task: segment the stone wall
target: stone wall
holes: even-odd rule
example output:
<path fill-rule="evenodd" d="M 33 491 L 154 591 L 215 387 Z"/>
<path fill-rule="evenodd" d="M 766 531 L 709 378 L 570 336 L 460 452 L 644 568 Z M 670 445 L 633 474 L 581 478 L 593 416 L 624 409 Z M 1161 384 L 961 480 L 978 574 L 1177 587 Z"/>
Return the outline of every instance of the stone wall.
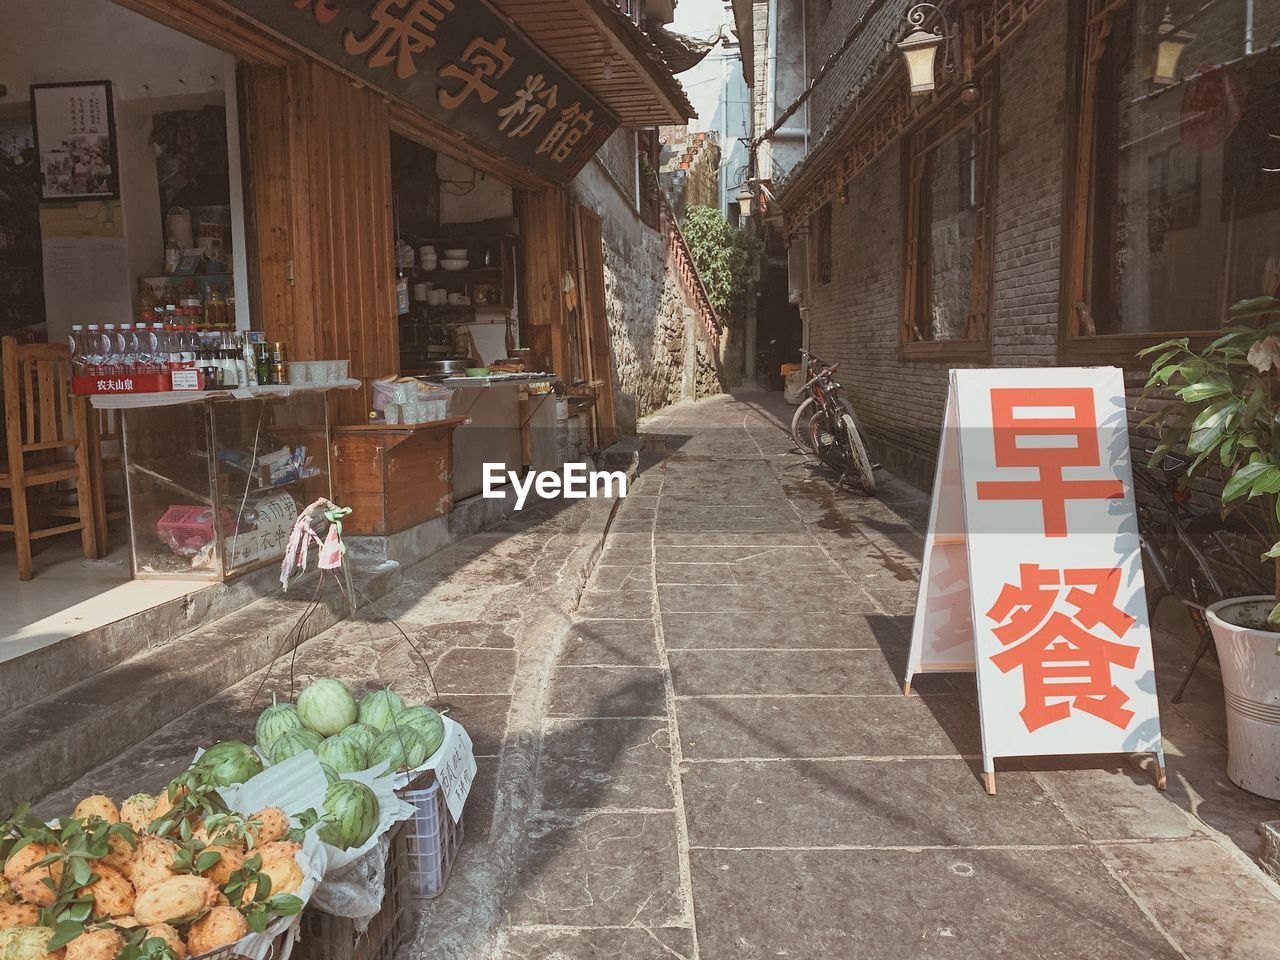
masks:
<path fill-rule="evenodd" d="M 720 393 L 720 380 L 697 331 L 697 320 L 687 308 L 677 283 L 667 267 L 665 246 L 661 233 L 644 224 L 631 204 L 597 163 L 592 162 L 580 173 L 573 186 L 574 200 L 595 211 L 602 219 L 606 307 L 608 315 L 618 429 L 622 433 L 634 433 L 636 420 L 681 399 Z"/>

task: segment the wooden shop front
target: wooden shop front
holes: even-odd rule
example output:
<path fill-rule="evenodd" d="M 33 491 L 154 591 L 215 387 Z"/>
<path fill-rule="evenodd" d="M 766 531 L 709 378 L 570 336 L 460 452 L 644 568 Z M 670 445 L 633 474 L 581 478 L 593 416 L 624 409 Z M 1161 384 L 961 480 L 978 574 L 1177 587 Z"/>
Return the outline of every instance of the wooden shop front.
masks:
<path fill-rule="evenodd" d="M 431 281 L 406 270 L 400 252 L 409 240 L 468 248 L 473 259 L 489 253 L 479 235 L 494 233 L 493 255 L 509 268 L 496 293 L 464 294 L 471 308 L 479 297 L 495 296 L 493 306 L 508 310 L 506 345 L 516 344 L 530 368 L 572 384 L 583 350 L 591 350 L 563 293 L 566 275 L 579 276 L 582 240 L 567 184 L 618 127 L 682 123 L 692 113 L 678 85 L 645 46 L 643 33 L 608 4 L 576 0 L 477 0 L 464 5 L 441 0 L 112 0 L 116 3 L 230 53 L 238 59 L 236 91 L 244 170 L 249 322 L 271 341 L 288 342 L 293 360 L 350 358 L 350 373 L 363 387 L 333 394 L 335 500 L 381 505 L 370 530 L 388 533 L 423 518 L 421 493 L 403 480 L 444 449 L 458 418 L 430 424 L 371 423 L 375 380 L 417 371 L 423 344 L 406 343 L 406 318 L 415 316 L 414 284 Z M 398 155 L 406 144 L 437 159 L 409 165 L 445 183 L 471 178 L 475 192 L 507 196 L 511 214 L 462 229 L 437 216 L 437 232 L 419 222 L 406 236 L 411 194 Z M 430 498 L 430 516 L 449 510 L 453 495 Z M 610 374 L 595 378 L 597 391 L 612 393 Z M 598 250 L 584 258 L 599 270 Z M 414 251 L 412 271 L 426 267 Z M 457 295 L 456 278 L 441 279 Z M 612 411 L 611 395 L 596 408 Z"/>

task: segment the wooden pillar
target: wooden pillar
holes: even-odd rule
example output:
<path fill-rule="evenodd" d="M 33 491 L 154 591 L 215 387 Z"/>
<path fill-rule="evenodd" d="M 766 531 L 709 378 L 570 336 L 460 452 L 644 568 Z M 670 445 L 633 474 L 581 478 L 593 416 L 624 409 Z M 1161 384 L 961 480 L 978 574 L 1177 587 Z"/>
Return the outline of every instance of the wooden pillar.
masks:
<path fill-rule="evenodd" d="M 298 59 L 284 67 L 246 66 L 241 81 L 251 187 L 251 231 L 257 240 L 252 305 L 255 322 L 271 340 L 285 340 L 294 360 L 351 358 L 351 376 L 365 380 L 365 390 L 337 394 L 336 423 L 364 423 L 371 398 L 369 380 L 399 372 L 398 331 L 394 287 L 394 245 L 390 175 L 390 129 L 386 101 L 323 65 Z"/>

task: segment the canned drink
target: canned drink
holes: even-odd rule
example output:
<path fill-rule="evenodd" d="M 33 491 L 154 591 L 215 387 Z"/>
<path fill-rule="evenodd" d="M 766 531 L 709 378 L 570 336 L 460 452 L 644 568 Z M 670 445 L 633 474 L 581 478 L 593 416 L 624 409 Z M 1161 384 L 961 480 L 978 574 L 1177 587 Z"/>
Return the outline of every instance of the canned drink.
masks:
<path fill-rule="evenodd" d="M 270 345 L 270 353 L 271 363 L 279 365 L 287 362 L 286 349 L 286 345 L 282 342 L 272 342 Z"/>
<path fill-rule="evenodd" d="M 281 385 L 289 383 L 286 364 L 278 362 L 272 365 L 271 370 L 271 380 L 272 384 Z"/>

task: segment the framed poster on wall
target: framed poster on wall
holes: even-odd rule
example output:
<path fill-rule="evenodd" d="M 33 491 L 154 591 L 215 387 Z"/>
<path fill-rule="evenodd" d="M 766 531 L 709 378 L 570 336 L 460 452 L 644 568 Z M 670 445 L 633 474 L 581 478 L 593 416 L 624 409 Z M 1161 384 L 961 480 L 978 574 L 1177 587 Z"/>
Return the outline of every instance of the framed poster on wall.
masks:
<path fill-rule="evenodd" d="M 30 87 L 35 145 L 39 164 L 41 201 L 114 199 L 119 197 L 119 173 L 111 81 L 82 81 L 69 83 L 37 84 Z"/>

